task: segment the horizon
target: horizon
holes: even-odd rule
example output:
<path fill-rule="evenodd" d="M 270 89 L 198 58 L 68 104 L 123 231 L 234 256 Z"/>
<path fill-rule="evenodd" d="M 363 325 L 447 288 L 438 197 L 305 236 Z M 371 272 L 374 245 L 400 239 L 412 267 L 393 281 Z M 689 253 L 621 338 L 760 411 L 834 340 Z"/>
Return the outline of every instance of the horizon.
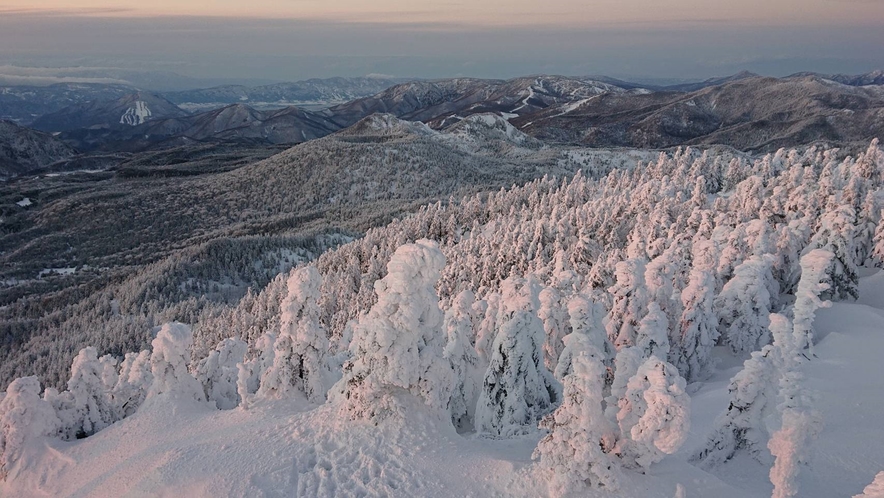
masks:
<path fill-rule="evenodd" d="M 507 6 L 499 1 L 472 7 L 458 3 L 397 5 L 398 10 L 382 9 L 391 3 L 349 8 L 349 0 L 326 7 L 321 2 L 284 2 L 262 0 L 250 6 L 249 16 L 227 1 L 211 8 L 204 2 L 173 8 L 173 2 L 159 2 L 148 8 L 127 0 L 78 2 L 63 9 L 61 1 L 45 0 L 36 9 L 22 0 L 0 0 L 0 78 L 63 80 L 114 79 L 114 72 L 169 72 L 203 83 L 239 83 L 251 85 L 337 76 L 352 77 L 375 74 L 424 79 L 467 77 L 506 79 L 529 74 L 598 75 L 639 82 L 648 80 L 695 81 L 748 71 L 776 78 L 803 71 L 827 74 L 863 74 L 884 67 L 884 53 L 876 48 L 884 45 L 884 3 L 859 0 L 815 0 L 798 8 L 792 0 L 736 6 L 705 6 L 697 0 L 679 0 L 668 5 L 639 7 L 643 2 L 589 9 L 569 0 L 555 0 L 541 8 L 519 1 Z"/>

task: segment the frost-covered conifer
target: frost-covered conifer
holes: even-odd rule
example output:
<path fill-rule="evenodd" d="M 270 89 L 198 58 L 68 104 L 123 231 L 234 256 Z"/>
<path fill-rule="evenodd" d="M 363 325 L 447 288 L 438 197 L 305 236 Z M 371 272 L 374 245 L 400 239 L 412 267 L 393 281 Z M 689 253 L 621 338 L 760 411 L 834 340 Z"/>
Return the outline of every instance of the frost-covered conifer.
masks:
<path fill-rule="evenodd" d="M 5 395 L 0 400 L 0 481 L 5 480 L 13 470 L 27 444 L 34 439 L 41 437 L 54 436 L 58 433 L 61 422 L 51 404 L 40 397 L 41 386 L 37 377 L 23 377 L 15 380 L 8 385 Z"/>
<path fill-rule="evenodd" d="M 439 307 L 435 286 L 445 265 L 445 258 L 436 242 L 420 239 L 417 243 L 400 246 L 393 255 L 387 267 L 387 276 L 375 283 L 378 301 L 356 326 L 350 349 L 353 357 L 345 364 L 343 377 L 335 389 L 350 417 L 372 419 L 385 416 L 395 409 L 395 393 L 404 391 L 422 400 L 426 405 L 441 412 L 447 408 L 453 384 L 453 373 L 449 364 L 443 357 L 445 334 L 443 330 L 443 315 Z"/>
<path fill-rule="evenodd" d="M 799 351 L 807 350 L 807 355 L 813 355 L 813 323 L 817 309 L 830 306 L 830 302 L 820 299 L 831 287 L 831 273 L 835 257 L 831 252 L 819 249 L 815 249 L 804 255 L 800 261 L 802 272 L 795 295 L 794 313 L 794 327 L 793 331 L 795 346 Z"/>
<path fill-rule="evenodd" d="M 150 363 L 151 351 L 145 350 L 138 353 L 127 353 L 121 365 L 117 380 L 111 394 L 116 408 L 121 417 L 125 418 L 133 414 L 143 402 L 152 383 L 153 379 Z"/>
<path fill-rule="evenodd" d="M 648 313 L 640 322 L 637 334 L 635 347 L 640 350 L 644 358 L 648 358 L 655 355 L 659 358 L 666 358 L 670 350 L 668 331 L 669 330 L 667 317 L 660 307 L 656 302 L 651 302 L 648 306 Z"/>
<path fill-rule="evenodd" d="M 876 227 L 873 238 L 870 258 L 875 266 L 880 268 L 884 266 L 884 210 L 881 211 L 880 220 Z"/>
<path fill-rule="evenodd" d="M 449 361 L 454 374 L 454 385 L 449 406 L 451 412 L 452 420 L 456 427 L 468 427 L 472 422 L 477 401 L 483 373 L 478 355 L 468 339 L 472 334 L 473 323 L 471 314 L 475 296 L 470 290 L 464 290 L 454 298 L 450 309 L 445 313 L 444 322 L 444 327 L 447 333 L 448 341 L 443 354 Z"/>
<path fill-rule="evenodd" d="M 718 465 L 732 459 L 739 451 L 744 451 L 763 463 L 767 463 L 762 451 L 769 436 L 764 421 L 767 414 L 773 411 L 777 390 L 776 380 L 778 376 L 775 360 L 776 356 L 774 346 L 769 345 L 753 353 L 750 359 L 746 360 L 743 369 L 731 379 L 728 389 L 730 400 L 727 410 L 716 420 L 715 428 L 709 437 L 705 446 L 690 458 L 709 467 Z"/>
<path fill-rule="evenodd" d="M 820 433 L 822 426 L 821 416 L 815 408 L 815 394 L 806 388 L 801 362 L 802 344 L 801 339 L 808 336 L 789 332 L 793 325 L 785 316 L 778 314 L 771 314 L 771 331 L 774 337 L 774 346 L 779 354 L 780 366 L 779 390 L 778 399 L 781 401 L 777 407 L 782 426 L 773 434 L 768 442 L 768 448 L 775 459 L 774 464 L 770 471 L 770 479 L 774 486 L 773 498 L 784 498 L 797 496 L 798 492 L 797 478 L 802 466 L 810 460 L 812 443 Z"/>
<path fill-rule="evenodd" d="M 613 297 L 613 305 L 607 316 L 608 320 L 606 326 L 608 337 L 618 350 L 635 344 L 635 337 L 639 321 L 644 315 L 644 311 L 647 305 L 647 295 L 644 282 L 645 264 L 636 258 L 616 263 L 615 270 L 616 284 L 609 289 Z"/>
<path fill-rule="evenodd" d="M 822 295 L 826 299 L 834 298 L 841 299 L 856 299 L 858 295 L 858 278 L 856 266 L 854 245 L 856 228 L 855 223 L 856 217 L 853 208 L 844 204 L 835 209 L 824 213 L 820 219 L 820 227 L 811 240 L 803 254 L 819 249 L 831 252 L 834 255 L 826 272 L 829 278 L 828 282 L 831 287 Z"/>
<path fill-rule="evenodd" d="M 626 393 L 628 383 L 637 372 L 646 359 L 639 348 L 633 346 L 624 348 L 617 352 L 614 362 L 614 373 L 609 395 L 606 399 L 606 408 L 605 413 L 609 420 L 616 420 L 617 414 L 619 410 L 618 404 L 624 397 Z"/>
<path fill-rule="evenodd" d="M 714 262 L 714 242 L 701 240 L 693 246 L 693 267 L 690 273 L 688 286 L 681 292 L 683 311 L 678 328 L 679 333 L 677 339 L 671 343 L 669 358 L 686 380 L 693 381 L 703 375 L 711 360 L 711 352 L 719 336 L 717 328 L 718 322 L 713 306 L 715 287 L 715 279 L 712 273 L 712 266 Z"/>
<path fill-rule="evenodd" d="M 541 421 L 540 426 L 550 432 L 539 443 L 532 457 L 540 460 L 540 464 L 552 472 L 551 487 L 555 495 L 581 490 L 584 486 L 603 487 L 609 490 L 616 490 L 620 476 L 618 464 L 609 454 L 613 449 L 616 439 L 615 428 L 604 415 L 602 406 L 604 385 L 605 366 L 597 359 L 582 352 L 572 358 L 571 372 L 565 377 L 562 403 L 556 410 Z"/>
<path fill-rule="evenodd" d="M 552 410 L 557 397 L 558 387 L 556 381 L 545 367 L 543 360 L 543 325 L 536 315 L 536 311 L 539 306 L 535 282 L 511 277 L 502 283 L 501 313 L 498 317 L 498 332 L 492 346 L 489 366 L 485 374 L 476 412 L 476 426 L 479 433 L 494 437 L 508 437 L 526 433 L 534 429 L 538 420 Z"/>
<path fill-rule="evenodd" d="M 745 259 L 749 257 L 751 253 L 751 249 L 748 244 L 747 239 L 747 235 L 744 224 L 738 224 L 734 229 L 729 232 L 726 244 L 723 245 L 717 263 L 717 271 L 719 286 L 728 281 L 732 277 L 734 269 Z"/>
<path fill-rule="evenodd" d="M 677 323 L 682 313 L 680 300 L 677 295 L 675 281 L 680 270 L 680 265 L 676 260 L 676 253 L 675 248 L 671 248 L 647 264 L 644 276 L 648 292 L 649 300 L 655 302 L 665 314 L 670 328 Z"/>
<path fill-rule="evenodd" d="M 238 364 L 242 363 L 249 346 L 243 341 L 237 338 L 229 338 L 219 343 L 214 350 L 210 352 L 208 356 L 199 362 L 196 369 L 196 378 L 202 384 L 206 397 L 210 402 L 214 402 L 219 409 L 225 410 L 235 408 L 241 400 L 237 392 Z"/>
<path fill-rule="evenodd" d="M 320 309 L 318 303 L 320 296 L 321 277 L 314 266 L 306 266 L 292 272 L 287 282 L 288 293 L 281 305 L 280 332 L 275 342 L 273 363 L 262 377 L 258 396 L 284 396 L 288 393 L 298 391 L 304 393 L 311 402 L 320 403 L 325 401 L 326 389 L 323 382 L 329 370 L 327 356 L 329 346 L 326 332 L 320 323 Z"/>
<path fill-rule="evenodd" d="M 237 393 L 240 399 L 240 407 L 244 408 L 248 408 L 254 396 L 260 388 L 262 378 L 272 367 L 275 357 L 275 346 L 277 339 L 276 335 L 272 333 L 264 333 L 257 341 L 254 348 L 256 353 L 254 357 L 241 363 L 237 364 Z"/>
<path fill-rule="evenodd" d="M 555 378 L 561 382 L 571 372 L 571 362 L 573 357 L 584 351 L 592 356 L 597 355 L 599 359 L 606 367 L 606 383 L 610 383 L 613 378 L 613 368 L 616 351 L 608 339 L 602 322 L 604 309 L 602 305 L 579 294 L 572 297 L 568 303 L 568 309 L 570 320 L 571 333 L 562 339 L 565 347 L 560 357 L 554 373 Z"/>
<path fill-rule="evenodd" d="M 619 400 L 617 418 L 621 436 L 614 453 L 621 455 L 627 465 L 634 463 L 645 469 L 662 459 L 664 455 L 675 453 L 687 438 L 690 427 L 690 398 L 685 391 L 685 382 L 673 365 L 653 356 L 643 363 L 627 385 L 626 394 Z"/>
<path fill-rule="evenodd" d="M 151 369 L 153 380 L 151 387 L 147 395 L 147 399 L 154 398 L 161 395 L 169 397 L 205 401 L 205 396 L 202 386 L 188 371 L 189 348 L 192 344 L 193 337 L 191 328 L 184 324 L 176 322 L 164 324 L 152 342 Z"/>
<path fill-rule="evenodd" d="M 487 294 L 483 301 L 485 302 L 484 311 L 476 332 L 475 346 L 477 353 L 484 364 L 488 363 L 490 356 L 491 346 L 495 337 L 497 317 L 500 310 L 500 294 L 495 292 Z"/>
<path fill-rule="evenodd" d="M 115 408 L 109 388 L 101 381 L 104 368 L 99 359 L 95 348 L 88 347 L 81 350 L 72 363 L 71 376 L 67 384 L 68 388 L 65 392 L 47 397 L 54 407 L 61 422 L 59 434 L 63 439 L 70 440 L 89 436 L 108 426 L 121 417 Z"/>
<path fill-rule="evenodd" d="M 537 313 L 543 324 L 545 339 L 543 346 L 545 364 L 550 370 L 554 370 L 564 346 L 562 339 L 566 333 L 566 325 L 567 317 L 563 308 L 559 292 L 554 287 L 547 287 L 540 292 L 539 297 L 540 306 Z"/>
<path fill-rule="evenodd" d="M 777 289 L 778 285 L 772 276 L 770 259 L 753 256 L 735 268 L 734 275 L 714 300 L 719 322 L 719 331 L 722 335 L 723 341 L 735 353 L 756 351 L 770 342 L 768 317 L 771 311 L 772 296 L 769 288 Z"/>

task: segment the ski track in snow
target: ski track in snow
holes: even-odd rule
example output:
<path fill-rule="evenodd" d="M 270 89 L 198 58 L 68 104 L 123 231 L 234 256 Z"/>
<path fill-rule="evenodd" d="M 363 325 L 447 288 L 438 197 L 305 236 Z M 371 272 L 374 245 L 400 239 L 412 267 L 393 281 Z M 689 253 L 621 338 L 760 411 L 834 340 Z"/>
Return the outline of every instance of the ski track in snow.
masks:
<path fill-rule="evenodd" d="M 134 126 L 142 124 L 148 120 L 152 114 L 146 102 L 139 100 L 134 102 L 134 106 L 127 109 L 120 119 L 120 124 Z"/>

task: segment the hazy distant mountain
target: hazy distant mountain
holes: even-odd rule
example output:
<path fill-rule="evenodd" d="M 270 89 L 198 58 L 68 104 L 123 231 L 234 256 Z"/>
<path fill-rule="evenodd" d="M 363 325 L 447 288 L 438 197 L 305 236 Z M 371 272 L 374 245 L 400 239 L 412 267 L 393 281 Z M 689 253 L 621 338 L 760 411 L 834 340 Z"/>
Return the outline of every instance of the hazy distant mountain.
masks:
<path fill-rule="evenodd" d="M 792 77 L 810 76 L 816 76 L 838 82 L 846 85 L 855 86 L 884 85 L 884 70 L 877 70 L 865 74 L 855 75 L 845 75 L 843 74 L 829 75 L 805 72 L 792 75 Z"/>
<path fill-rule="evenodd" d="M 54 132 L 60 132 L 78 129 L 108 129 L 137 126 L 152 120 L 185 116 L 189 114 L 155 93 L 139 91 L 110 101 L 104 100 L 97 100 L 67 107 L 59 111 L 42 116 L 32 123 L 32 127 L 43 131 Z"/>
<path fill-rule="evenodd" d="M 748 71 L 741 71 L 741 72 L 725 77 L 717 77 L 708 79 L 698 82 L 670 85 L 658 88 L 660 90 L 686 92 L 691 92 L 714 86 L 720 85 L 731 82 L 751 78 L 759 77 L 759 75 Z"/>
<path fill-rule="evenodd" d="M 0 119 L 7 119 L 25 125 L 29 124 L 40 116 L 55 112 L 70 106 L 95 101 L 108 101 L 120 98 L 133 92 L 133 88 L 123 85 L 96 84 L 82 83 L 64 83 L 45 86 L 0 86 Z"/>
<path fill-rule="evenodd" d="M 73 148 L 51 135 L 16 125 L 10 121 L 0 120 L 0 177 L 25 174 L 53 163 L 73 156 L 76 152 Z"/>
<path fill-rule="evenodd" d="M 726 144 L 742 150 L 771 149 L 816 141 L 845 142 L 865 141 L 884 135 L 884 90 L 876 87 L 862 88 L 848 86 L 817 77 L 807 76 L 782 79 L 759 77 L 748 77 L 689 93 L 659 92 L 643 95 L 604 94 L 575 105 L 563 105 L 528 116 L 513 119 L 512 123 L 522 131 L 539 139 L 600 146 L 664 147 L 682 144 Z"/>
<path fill-rule="evenodd" d="M 97 149 L 131 151 L 142 150 L 169 141 L 171 145 L 183 145 L 182 139 L 193 141 L 221 141 L 274 144 L 294 144 L 323 137 L 341 128 L 320 114 L 293 107 L 269 111 L 260 111 L 243 104 L 233 104 L 214 110 L 192 115 L 171 117 L 163 119 L 153 119 L 133 127 L 92 128 L 71 130 L 60 134 L 61 138 L 85 150 Z"/>
<path fill-rule="evenodd" d="M 265 103 L 284 103 L 320 102 L 335 103 L 348 101 L 378 93 L 403 80 L 369 77 L 351 78 L 335 77 L 337 78 L 317 79 L 252 87 L 237 85 L 231 85 L 202 89 L 165 93 L 164 97 L 177 104 L 204 104 Z"/>

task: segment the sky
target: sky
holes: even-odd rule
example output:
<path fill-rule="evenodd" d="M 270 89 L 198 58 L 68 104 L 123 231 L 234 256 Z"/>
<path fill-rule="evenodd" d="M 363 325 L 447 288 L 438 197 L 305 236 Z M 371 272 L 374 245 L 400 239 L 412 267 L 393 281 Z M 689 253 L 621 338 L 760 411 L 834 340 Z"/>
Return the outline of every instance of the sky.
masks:
<path fill-rule="evenodd" d="M 140 80 L 142 85 L 191 86 L 202 83 L 283 81 L 319 77 L 377 74 L 430 78 L 465 76 L 505 78 L 529 74 L 603 75 L 636 79 L 687 80 L 726 75 L 745 70 L 777 76 L 803 71 L 830 73 L 862 73 L 884 67 L 884 0 L 743 0 L 735 3 L 718 0 L 484 0 L 480 1 L 374 0 L 151 0 L 0 0 L 0 81 L 43 82 L 74 80 Z"/>

